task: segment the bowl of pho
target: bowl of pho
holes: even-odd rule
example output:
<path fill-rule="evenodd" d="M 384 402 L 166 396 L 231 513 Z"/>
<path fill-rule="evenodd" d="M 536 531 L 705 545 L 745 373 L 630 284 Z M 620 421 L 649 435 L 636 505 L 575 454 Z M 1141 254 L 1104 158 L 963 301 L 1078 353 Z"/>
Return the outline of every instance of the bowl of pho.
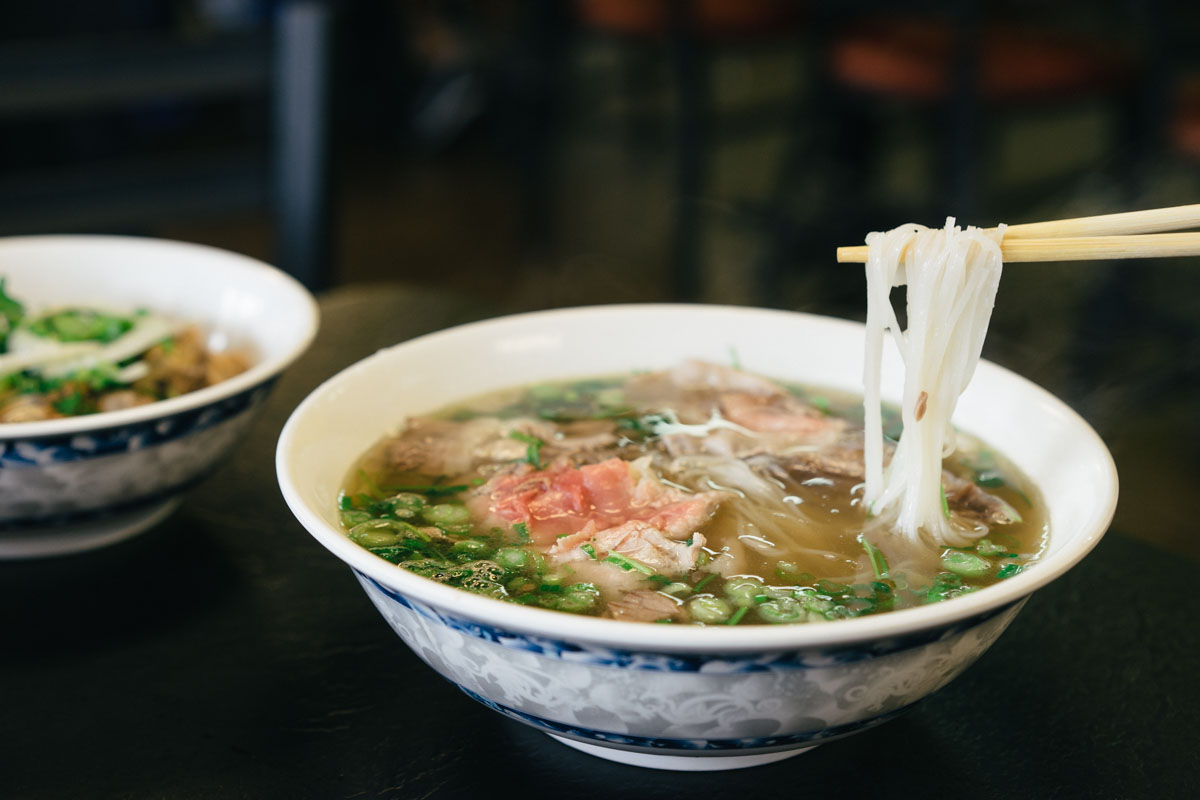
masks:
<path fill-rule="evenodd" d="M 0 239 L 0 558 L 23 558 L 80 552 L 122 540 L 161 522 L 179 503 L 184 490 L 217 467 L 241 437 L 281 371 L 306 349 L 318 326 L 315 301 L 302 286 L 279 270 L 247 257 L 199 245 L 140 238 L 108 236 L 35 236 Z"/>
<path fill-rule="evenodd" d="M 276 468 L 286 501 L 305 529 L 348 566 L 381 614 L 409 647 L 471 698 L 583 751 L 626 763 L 673 769 L 731 769 L 778 760 L 889 720 L 952 680 L 996 640 L 1032 593 L 1078 563 L 1103 535 L 1116 505 L 1116 474 L 1105 446 L 1083 420 L 1048 393 L 1009 371 L 977 359 L 983 331 L 958 327 L 951 346 L 935 341 L 916 354 L 922 323 L 914 318 L 902 357 L 876 312 L 863 324 L 799 313 L 719 306 L 628 305 L 556 310 L 496 319 L 435 333 L 382 351 L 328 380 L 298 407 L 281 433 Z M 987 280 L 966 290 L 987 299 Z"/>

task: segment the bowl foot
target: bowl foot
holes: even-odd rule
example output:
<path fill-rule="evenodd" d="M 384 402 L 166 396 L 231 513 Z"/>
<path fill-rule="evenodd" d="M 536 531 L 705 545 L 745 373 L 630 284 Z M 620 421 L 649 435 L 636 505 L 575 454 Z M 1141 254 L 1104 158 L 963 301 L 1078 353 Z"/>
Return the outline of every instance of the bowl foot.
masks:
<path fill-rule="evenodd" d="M 695 756 L 664 755 L 624 750 L 587 743 L 548 733 L 551 738 L 587 754 L 624 764 L 648 768 L 682 771 L 710 771 L 739 769 L 763 765 L 783 760 L 813 749 L 815 745 L 786 751 L 736 756 L 724 756 L 708 754 L 699 754 Z"/>
<path fill-rule="evenodd" d="M 0 531 L 0 560 L 9 560 L 66 555 L 101 548 L 130 538 L 156 525 L 170 515 L 183 500 L 179 496 L 159 503 L 87 521 L 24 527 L 18 530 Z"/>

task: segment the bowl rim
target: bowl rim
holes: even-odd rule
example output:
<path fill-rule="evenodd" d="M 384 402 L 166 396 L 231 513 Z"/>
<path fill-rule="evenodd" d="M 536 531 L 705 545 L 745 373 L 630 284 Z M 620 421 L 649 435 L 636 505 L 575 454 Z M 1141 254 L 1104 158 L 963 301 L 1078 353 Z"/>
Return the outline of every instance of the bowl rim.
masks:
<path fill-rule="evenodd" d="M 250 256 L 203 244 L 151 237 L 81 234 L 41 235 L 0 237 L 0 257 L 8 246 L 43 246 L 51 249 L 60 245 L 127 248 L 132 247 L 199 254 L 224 261 L 236 269 L 257 273 L 260 278 L 274 282 L 273 297 L 299 305 L 305 323 L 293 329 L 294 339 L 284 351 L 271 358 L 254 363 L 248 370 L 221 382 L 183 395 L 132 408 L 58 419 L 0 424 L 0 443 L 19 440 L 48 439 L 122 427 L 170 416 L 209 405 L 255 387 L 280 373 L 300 356 L 311 345 L 319 326 L 320 313 L 316 300 L 300 282 L 280 269 Z"/>
<path fill-rule="evenodd" d="M 728 305 L 646 303 L 572 307 L 513 314 L 460 325 L 417 337 L 383 349 L 343 369 L 314 389 L 293 411 L 281 431 L 276 450 L 276 473 L 285 501 L 302 526 L 326 548 L 360 574 L 406 597 L 468 620 L 544 639 L 569 641 L 619 649 L 671 653 L 727 653 L 772 652 L 844 646 L 942 629 L 1005 609 L 1061 576 L 1092 550 L 1106 532 L 1114 514 L 1118 495 L 1118 478 L 1115 463 L 1100 437 L 1081 416 L 1045 389 L 1005 368 L 982 359 L 979 369 L 996 370 L 1004 380 L 1015 381 L 1056 408 L 1105 458 L 1103 474 L 1111 490 L 1094 526 L 1073 538 L 1061 551 L 1044 556 L 1036 567 L 977 592 L 945 602 L 823 624 L 724 626 L 661 625 L 596 618 L 519 605 L 474 594 L 420 577 L 378 557 L 350 541 L 342 530 L 327 523 L 300 495 L 288 458 L 306 414 L 349 377 L 369 370 L 398 350 L 436 346 L 447 338 L 484 334 L 491 330 L 532 320 L 590 313 L 732 313 L 750 316 L 777 315 L 844 324 L 861 329 L 863 323 L 803 312 Z"/>

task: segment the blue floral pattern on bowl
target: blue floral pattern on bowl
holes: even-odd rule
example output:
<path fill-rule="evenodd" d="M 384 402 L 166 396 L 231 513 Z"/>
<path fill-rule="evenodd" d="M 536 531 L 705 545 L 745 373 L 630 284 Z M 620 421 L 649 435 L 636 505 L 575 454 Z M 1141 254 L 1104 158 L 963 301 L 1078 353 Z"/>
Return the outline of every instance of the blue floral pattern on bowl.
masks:
<path fill-rule="evenodd" d="M 356 571 L 356 576 L 379 611 L 409 647 L 429 665 L 468 694 L 512 718 L 567 738 L 646 754 L 670 751 L 720 751 L 723 755 L 800 749 L 889 720 L 949 682 L 991 645 L 1024 604 L 1020 601 L 947 627 L 881 642 L 744 654 L 696 656 L 617 649 L 524 634 L 469 620 L 431 607 Z"/>
<path fill-rule="evenodd" d="M 356 573 L 360 581 L 372 585 L 376 591 L 415 613 L 459 633 L 493 643 L 501 647 L 527 651 L 550 658 L 576 663 L 628 669 L 680 672 L 718 672 L 737 673 L 787 669 L 814 669 L 849 663 L 923 646 L 930 643 L 955 637 L 995 616 L 1005 613 L 1012 606 L 1003 606 L 942 628 L 927 629 L 910 635 L 860 644 L 815 650 L 784 651 L 743 658 L 681 655 L 677 654 L 637 652 L 574 643 L 510 631 L 452 615 L 398 593 L 361 573 Z"/>
<path fill-rule="evenodd" d="M 158 505 L 203 478 L 238 441 L 276 382 L 272 378 L 230 397 L 166 417 L 75 434 L 0 442 L 0 531 L 16 531 L 31 527 L 59 526 L 129 514 Z"/>
<path fill-rule="evenodd" d="M 272 379 L 260 385 L 212 404 L 166 417 L 133 424 L 102 429 L 84 434 L 72 434 L 14 441 L 0 441 L 0 468 L 18 468 L 23 465 L 41 465 L 66 462 L 140 449 L 170 441 L 212 427 L 262 402 L 275 384 Z"/>

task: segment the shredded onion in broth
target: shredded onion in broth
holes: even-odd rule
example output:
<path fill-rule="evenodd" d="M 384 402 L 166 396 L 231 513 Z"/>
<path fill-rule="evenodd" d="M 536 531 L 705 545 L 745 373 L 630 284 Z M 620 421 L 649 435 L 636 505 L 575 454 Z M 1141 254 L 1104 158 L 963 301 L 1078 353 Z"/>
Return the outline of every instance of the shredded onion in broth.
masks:
<path fill-rule="evenodd" d="M 942 460 L 953 452 L 957 443 L 951 421 L 958 399 L 967 386 L 979 360 L 1002 270 L 1001 243 L 1004 227 L 992 233 L 970 226 L 962 230 L 951 216 L 942 230 L 912 224 L 868 235 L 866 349 L 864 362 L 865 498 L 872 515 L 915 543 L 923 538 L 934 544 L 962 546 L 986 532 L 986 528 L 958 523 L 945 510 L 942 482 Z M 886 331 L 890 331 L 905 367 L 902 406 L 903 433 L 885 470 L 880 389 L 882 356 Z M 902 332 L 889 297 L 892 287 L 907 285 L 907 329 Z"/>

